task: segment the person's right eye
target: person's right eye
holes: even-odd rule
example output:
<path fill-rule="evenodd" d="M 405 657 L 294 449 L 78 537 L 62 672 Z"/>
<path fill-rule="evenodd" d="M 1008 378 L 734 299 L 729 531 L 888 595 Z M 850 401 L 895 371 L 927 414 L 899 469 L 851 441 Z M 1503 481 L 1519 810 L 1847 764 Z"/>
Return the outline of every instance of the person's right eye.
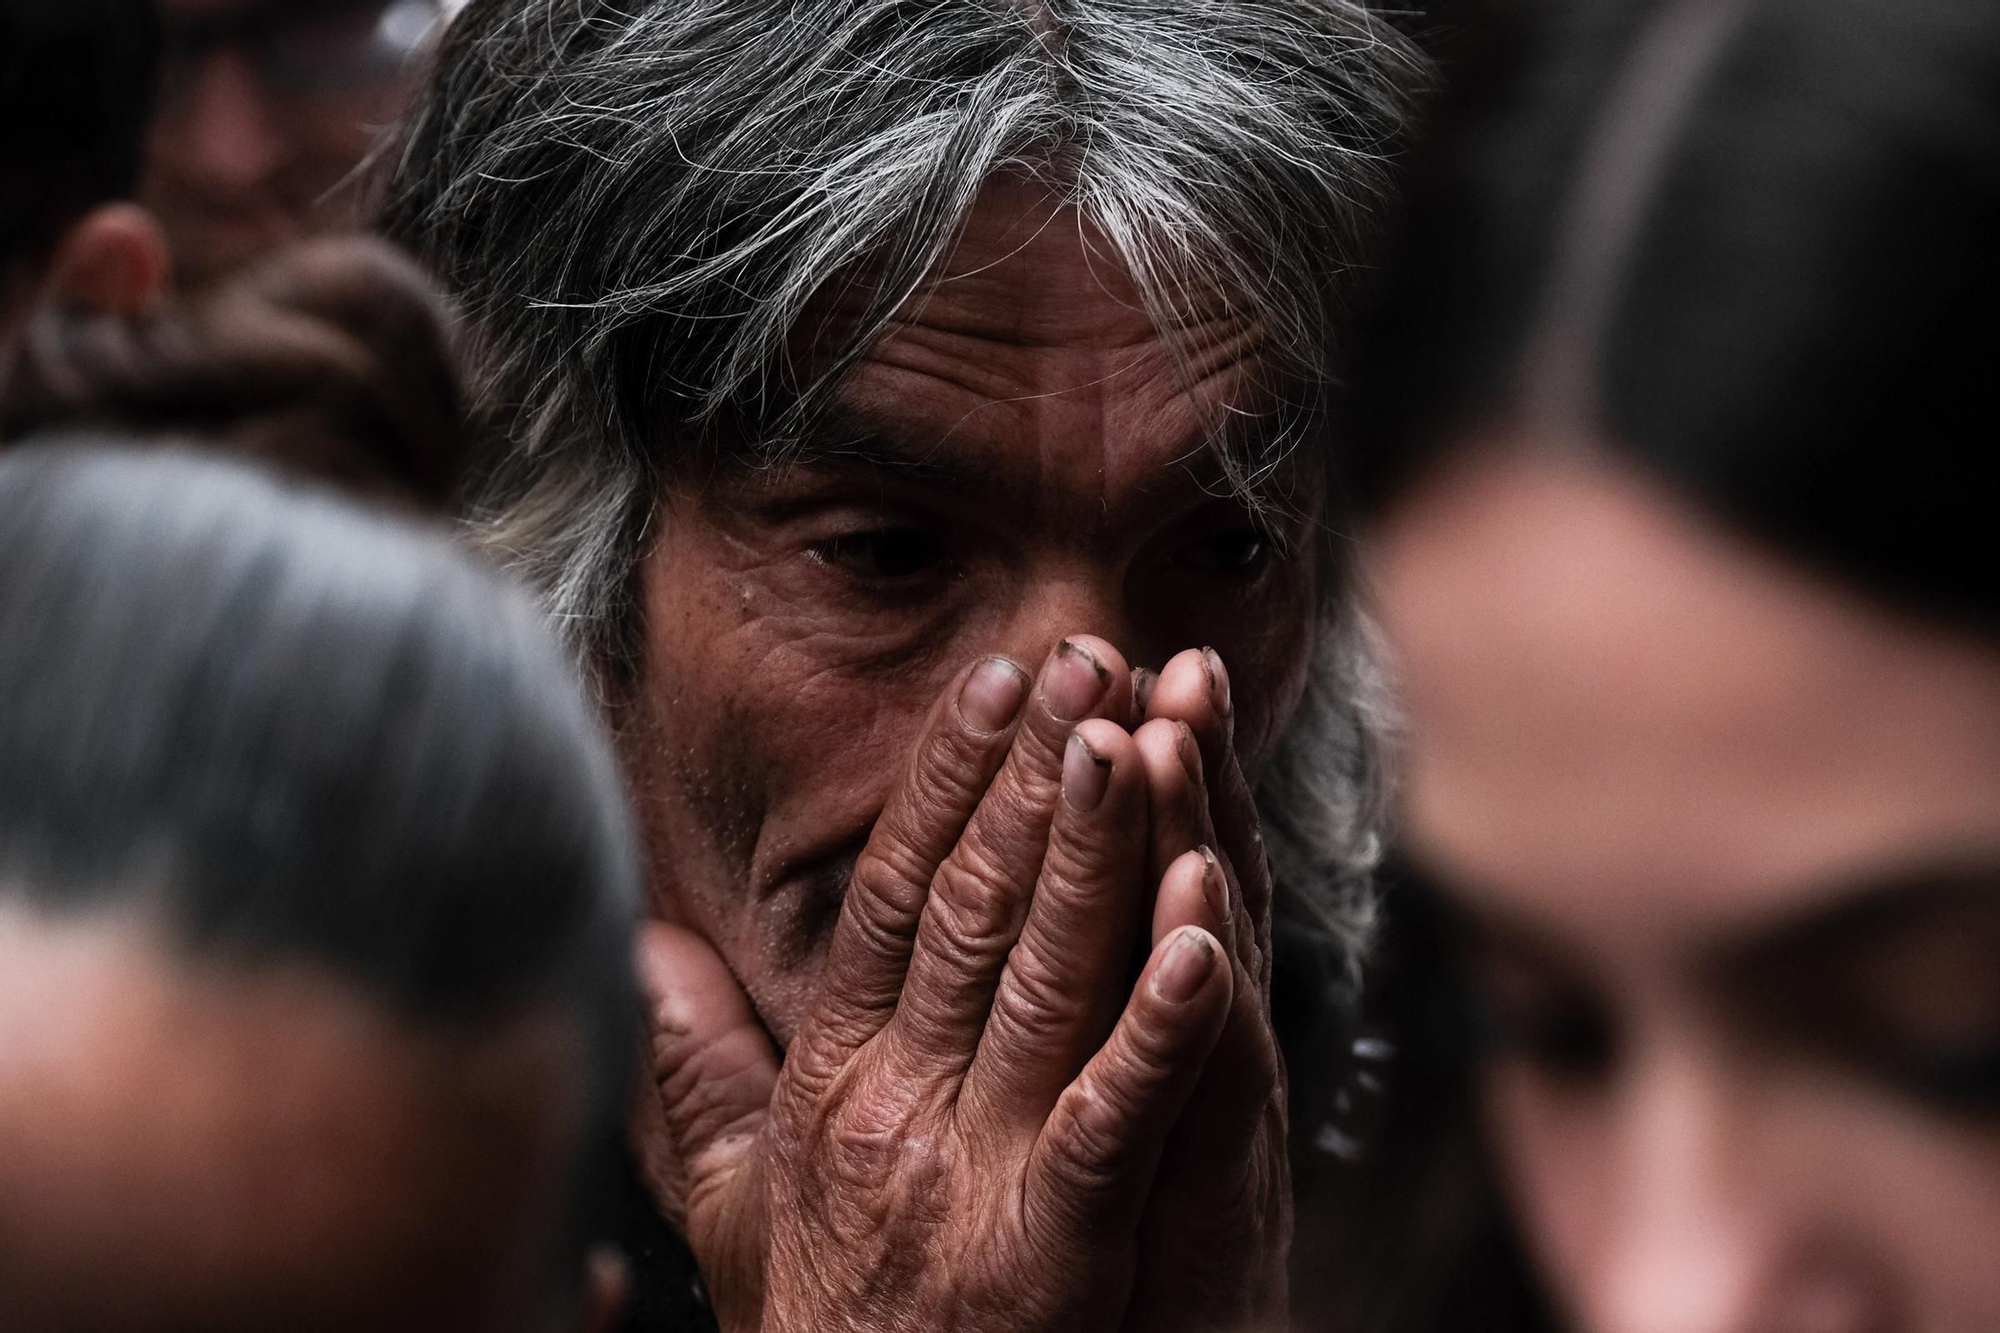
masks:
<path fill-rule="evenodd" d="M 1546 1075 L 1567 1081 L 1598 1080 L 1612 1073 L 1616 1055 L 1616 1034 L 1607 1014 L 1584 1001 L 1569 1001 L 1546 1005 L 1514 1006 L 1487 997 L 1480 1005 L 1478 1033 L 1484 1051 L 1491 1057 L 1521 1059 Z"/>
<path fill-rule="evenodd" d="M 818 563 L 869 581 L 895 582 L 940 572 L 948 559 L 944 541 L 935 534 L 910 526 L 886 525 L 837 534 L 813 543 L 808 549 L 809 556 Z"/>
<path fill-rule="evenodd" d="M 1522 1061 L 1546 1077 L 1569 1082 L 1596 1081 L 1612 1075 L 1618 1057 L 1618 1037 L 1614 1017 L 1600 1000 L 1575 982 L 1502 949 L 1474 950 L 1466 959 L 1465 977 L 1471 1009 L 1471 1029 L 1477 1052 L 1486 1059 Z"/>
<path fill-rule="evenodd" d="M 1911 1095 L 1947 1113 L 1985 1120 L 2000 1118 L 2000 1032 L 1982 1041 L 1953 1048 L 1914 1048 L 1901 1053 L 1890 1065 L 1889 1075 Z"/>

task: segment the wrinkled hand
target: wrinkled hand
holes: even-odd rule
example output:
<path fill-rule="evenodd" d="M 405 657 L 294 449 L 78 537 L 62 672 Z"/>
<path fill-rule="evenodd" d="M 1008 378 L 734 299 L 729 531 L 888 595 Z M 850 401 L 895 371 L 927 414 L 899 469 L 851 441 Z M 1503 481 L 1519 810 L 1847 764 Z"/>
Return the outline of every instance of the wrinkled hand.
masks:
<path fill-rule="evenodd" d="M 1052 654 L 1030 699 L 1025 675 L 994 658 L 971 669 L 933 712 L 913 760 L 857 863 L 828 957 L 819 1007 L 779 1066 L 768 1039 L 721 961 L 700 938 L 672 926 L 650 926 L 640 961 L 653 1004 L 658 1106 L 686 1177 L 684 1224 L 725 1330 L 1108 1330 L 1124 1322 L 1161 1152 L 1224 1026 L 1242 967 L 1213 933 L 1191 924 L 1161 934 L 1136 985 L 1127 984 L 1147 905 L 1149 771 L 1135 739 L 1107 715 L 1130 714 L 1130 678 L 1109 645 L 1079 638 Z"/>
<path fill-rule="evenodd" d="M 1253 796 L 1232 744 L 1233 710 L 1227 670 L 1212 649 L 1179 653 L 1152 682 L 1141 682 L 1146 719 L 1135 737 L 1148 773 L 1153 812 L 1151 866 L 1163 878 L 1152 930 L 1156 940 L 1191 922 L 1217 933 L 1233 963 L 1233 996 L 1226 1026 L 1163 1156 L 1143 1230 L 1141 1269 L 1126 1327 L 1146 1333 L 1285 1328 L 1288 1316 L 1288 1257 L 1292 1232 L 1286 1072 L 1270 1011 L 1272 882 Z"/>

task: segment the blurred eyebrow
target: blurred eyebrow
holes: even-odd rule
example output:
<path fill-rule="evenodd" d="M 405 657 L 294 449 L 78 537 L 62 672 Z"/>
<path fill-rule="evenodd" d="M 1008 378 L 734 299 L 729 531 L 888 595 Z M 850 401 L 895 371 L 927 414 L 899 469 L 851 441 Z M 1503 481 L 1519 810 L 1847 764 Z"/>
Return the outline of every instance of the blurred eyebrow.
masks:
<path fill-rule="evenodd" d="M 1838 955 L 1920 924 L 1982 908 L 1991 909 L 2000 899 L 2000 859 L 1990 861 L 1956 860 L 1911 866 L 1852 878 L 1835 888 L 1830 905 L 1816 906 L 1757 931 L 1754 938 L 1726 950 L 1717 963 L 1729 974 L 1750 977 L 1782 960 Z"/>

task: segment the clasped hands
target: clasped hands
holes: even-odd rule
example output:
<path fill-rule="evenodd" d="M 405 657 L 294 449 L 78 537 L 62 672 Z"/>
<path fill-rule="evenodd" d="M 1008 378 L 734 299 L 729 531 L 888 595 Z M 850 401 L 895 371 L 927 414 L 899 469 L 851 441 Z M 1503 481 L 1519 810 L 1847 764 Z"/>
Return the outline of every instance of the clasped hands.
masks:
<path fill-rule="evenodd" d="M 1111 644 L 1081 635 L 1058 645 L 1035 679 L 1002 658 L 973 663 L 941 696 L 852 874 L 812 1015 L 781 1060 L 722 961 L 700 937 L 671 925 L 649 925 L 640 958 L 652 1013 L 653 1093 L 673 1179 L 648 1169 L 699 1260 L 724 1333 L 832 1333 L 836 1330 L 1229 1330 L 1284 1327 L 1291 1217 L 1283 1062 L 1269 1021 L 1271 883 L 1251 793 L 1233 752 L 1229 677 L 1213 651 L 1182 652 L 1154 678 L 1131 672 Z"/>

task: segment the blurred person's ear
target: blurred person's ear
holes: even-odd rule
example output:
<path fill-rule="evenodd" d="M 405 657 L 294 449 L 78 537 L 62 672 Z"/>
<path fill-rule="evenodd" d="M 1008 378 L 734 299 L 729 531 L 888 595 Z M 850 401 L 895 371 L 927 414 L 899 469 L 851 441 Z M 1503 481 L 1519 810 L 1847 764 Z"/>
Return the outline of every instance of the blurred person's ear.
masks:
<path fill-rule="evenodd" d="M 147 211 L 129 202 L 101 205 L 72 226 L 58 245 L 47 281 L 46 295 L 59 302 L 114 316 L 138 315 L 164 294 L 169 276 L 168 252 L 162 230 Z"/>
<path fill-rule="evenodd" d="M 624 1309 L 630 1284 L 629 1269 L 624 1256 L 608 1245 L 594 1248 L 587 1258 L 583 1294 L 576 1327 L 579 1333 L 616 1333 L 622 1326 Z"/>

